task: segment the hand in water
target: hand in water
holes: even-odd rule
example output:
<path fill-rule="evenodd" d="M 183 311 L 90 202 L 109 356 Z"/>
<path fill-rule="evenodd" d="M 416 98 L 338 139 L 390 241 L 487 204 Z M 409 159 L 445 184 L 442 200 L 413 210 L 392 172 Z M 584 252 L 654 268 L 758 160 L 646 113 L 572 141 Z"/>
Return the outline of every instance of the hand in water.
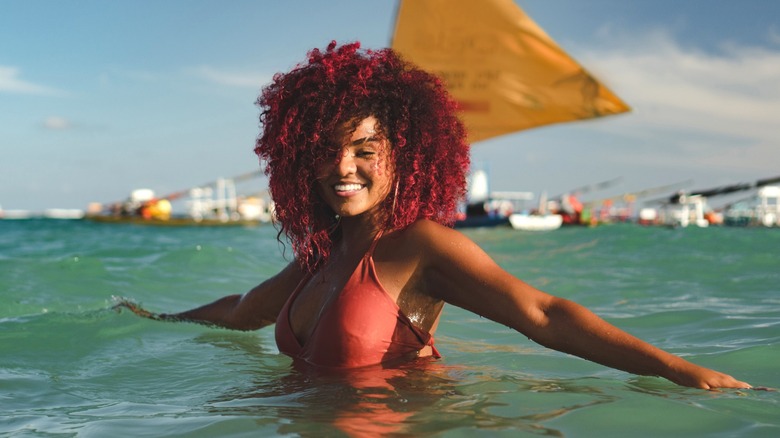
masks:
<path fill-rule="evenodd" d="M 128 310 L 141 317 L 157 321 L 178 322 L 189 322 L 196 323 L 208 326 L 215 326 L 211 323 L 206 321 L 200 321 L 187 318 L 177 314 L 156 313 L 148 311 L 136 303 L 126 298 L 113 296 L 115 303 L 111 309 L 121 313 L 123 308 Z"/>
<path fill-rule="evenodd" d="M 119 297 L 114 297 L 115 303 L 112 307 L 112 310 L 119 312 L 124 308 L 128 309 L 135 314 L 142 317 L 154 320 L 165 320 L 167 315 L 154 313 L 142 308 L 137 304 L 125 298 Z"/>

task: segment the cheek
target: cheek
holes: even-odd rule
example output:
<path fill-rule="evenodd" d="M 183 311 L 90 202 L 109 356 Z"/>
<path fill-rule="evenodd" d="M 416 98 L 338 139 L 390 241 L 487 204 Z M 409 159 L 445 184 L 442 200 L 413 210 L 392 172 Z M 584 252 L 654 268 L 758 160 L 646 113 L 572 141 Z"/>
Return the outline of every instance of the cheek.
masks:
<path fill-rule="evenodd" d="M 387 164 L 386 162 L 384 163 L 378 163 L 374 170 L 374 180 L 378 189 L 385 195 L 389 194 L 391 190 L 394 178 L 394 173 Z"/>
<path fill-rule="evenodd" d="M 371 171 L 377 176 L 389 178 L 392 176 L 392 172 L 390 168 L 390 160 L 386 157 L 381 157 L 374 162 L 371 166 Z"/>

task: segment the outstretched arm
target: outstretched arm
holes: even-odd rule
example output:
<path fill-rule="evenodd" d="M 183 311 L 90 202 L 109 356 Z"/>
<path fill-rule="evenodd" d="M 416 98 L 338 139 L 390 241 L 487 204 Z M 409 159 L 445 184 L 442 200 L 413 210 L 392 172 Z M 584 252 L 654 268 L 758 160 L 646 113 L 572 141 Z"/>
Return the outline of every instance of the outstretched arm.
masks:
<path fill-rule="evenodd" d="M 550 348 L 572 354 L 615 368 L 636 374 L 660 376 L 680 385 L 708 389 L 725 387 L 748 388 L 749 384 L 737 380 L 730 376 L 692 363 L 658 348 L 627 333 L 608 323 L 584 307 L 568 300 L 549 296 L 540 299 L 543 304 L 534 306 L 532 313 L 535 319 L 526 324 L 525 333 L 533 340 Z"/>
<path fill-rule="evenodd" d="M 289 296 L 303 277 L 303 273 L 295 261 L 280 272 L 244 294 L 228 295 L 208 304 L 183 312 L 171 314 L 161 314 L 150 312 L 127 300 L 121 300 L 113 308 L 126 308 L 139 316 L 151 319 L 166 321 L 186 321 L 238 330 L 254 330 L 274 323 L 279 312 Z"/>
<path fill-rule="evenodd" d="M 544 346 L 581 357 L 601 364 L 636 374 L 661 376 L 681 385 L 707 389 L 720 387 L 749 388 L 749 384 L 737 380 L 730 376 L 694 364 L 651 345 L 613 326 L 584 307 L 573 302 L 547 294 L 523 282 L 502 269 L 472 241 L 458 232 L 429 223 L 419 229 L 421 243 L 425 249 L 423 261 L 427 284 L 431 291 L 443 300 L 515 329 Z"/>

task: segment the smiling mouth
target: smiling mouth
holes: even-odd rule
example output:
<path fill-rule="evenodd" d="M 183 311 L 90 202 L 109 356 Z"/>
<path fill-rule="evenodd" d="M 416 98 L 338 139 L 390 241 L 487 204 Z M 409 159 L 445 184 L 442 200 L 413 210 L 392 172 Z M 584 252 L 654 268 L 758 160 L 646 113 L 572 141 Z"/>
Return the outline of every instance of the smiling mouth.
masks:
<path fill-rule="evenodd" d="M 334 186 L 335 191 L 340 192 L 353 192 L 361 190 L 364 186 L 365 185 L 354 183 L 352 184 L 338 184 Z"/>

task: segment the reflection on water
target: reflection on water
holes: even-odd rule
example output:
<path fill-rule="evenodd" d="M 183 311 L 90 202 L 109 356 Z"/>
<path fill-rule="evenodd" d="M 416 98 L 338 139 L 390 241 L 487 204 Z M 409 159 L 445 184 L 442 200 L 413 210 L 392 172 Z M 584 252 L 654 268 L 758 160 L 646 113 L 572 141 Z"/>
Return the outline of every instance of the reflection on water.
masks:
<path fill-rule="evenodd" d="M 278 432 L 305 435 L 320 435 L 328 429 L 345 433 L 352 436 L 373 436 L 389 434 L 410 433 L 415 413 L 428 410 L 443 399 L 454 394 L 456 389 L 456 382 L 447 375 L 447 367 L 428 357 L 395 368 L 369 367 L 353 370 L 330 370 L 314 369 L 303 364 L 293 363 L 286 371 L 277 369 L 254 370 L 253 375 L 254 386 L 250 388 L 235 388 L 220 395 L 211 402 L 209 411 L 223 415 L 240 413 L 284 420 Z"/>
<path fill-rule="evenodd" d="M 351 370 L 321 370 L 291 361 L 289 366 L 252 367 L 245 370 L 251 377 L 252 384 L 226 390 L 206 403 L 209 413 L 222 416 L 250 416 L 260 424 L 277 423 L 277 433 L 307 436 L 338 435 L 361 436 L 434 434 L 454 430 L 523 430 L 533 434 L 564 436 L 563 432 L 542 424 L 572 411 L 618 400 L 618 395 L 604 391 L 603 382 L 593 379 L 594 386 L 583 385 L 583 380 L 535 380 L 520 376 L 501 374 L 498 370 L 482 367 L 452 366 L 441 360 L 422 358 L 414 362 L 391 368 L 377 366 Z M 215 344 L 227 348 L 241 348 L 261 362 L 266 354 L 250 344 L 226 344 L 221 341 Z"/>

